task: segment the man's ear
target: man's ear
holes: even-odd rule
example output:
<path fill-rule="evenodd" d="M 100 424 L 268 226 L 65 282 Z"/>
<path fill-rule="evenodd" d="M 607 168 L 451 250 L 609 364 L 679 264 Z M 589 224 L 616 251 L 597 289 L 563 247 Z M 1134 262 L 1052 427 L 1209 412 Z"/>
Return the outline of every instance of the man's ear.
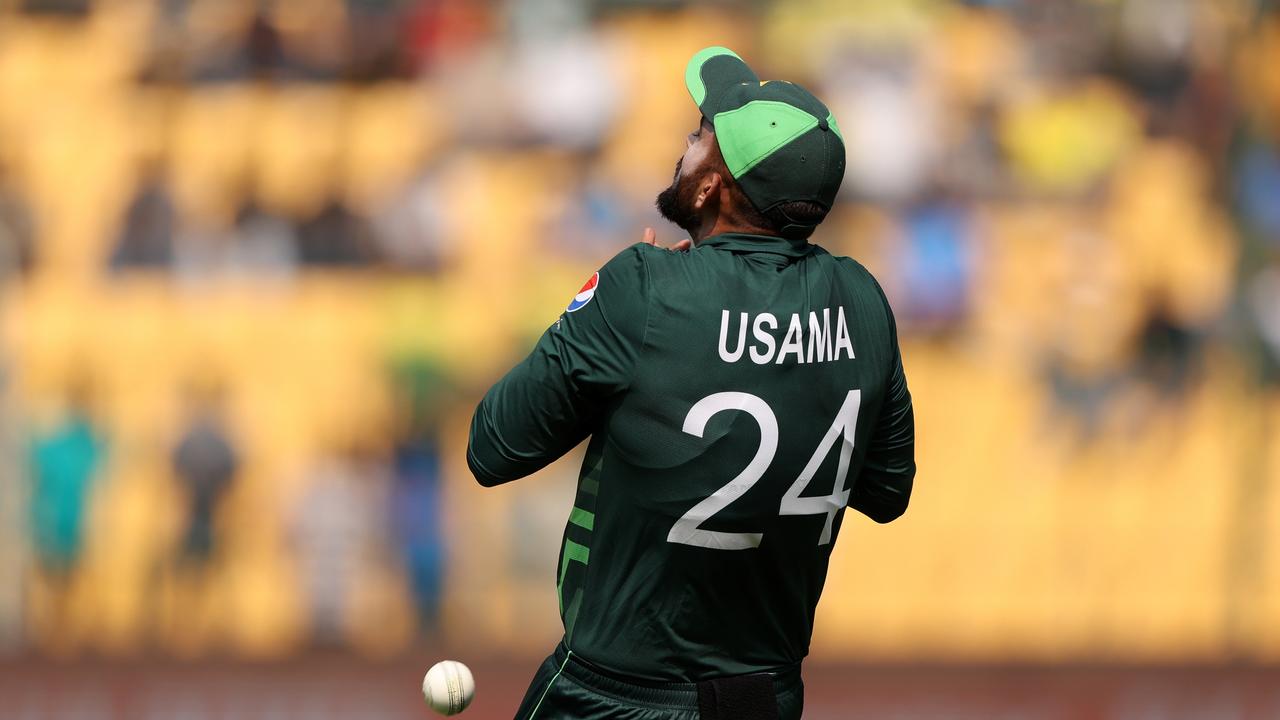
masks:
<path fill-rule="evenodd" d="M 694 207 L 699 210 L 703 209 L 707 202 L 713 200 L 718 204 L 721 190 L 724 186 L 721 176 L 716 172 L 710 172 L 703 178 L 698 187 L 698 192 L 694 200 Z"/>

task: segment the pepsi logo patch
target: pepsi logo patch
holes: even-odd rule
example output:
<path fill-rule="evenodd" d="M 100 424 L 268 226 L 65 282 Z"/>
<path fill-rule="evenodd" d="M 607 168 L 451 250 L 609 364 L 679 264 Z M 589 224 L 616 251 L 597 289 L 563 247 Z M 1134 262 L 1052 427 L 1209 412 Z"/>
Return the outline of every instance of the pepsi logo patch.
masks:
<path fill-rule="evenodd" d="M 599 282 L 599 272 L 595 272 L 592 276 L 583 286 L 578 292 L 567 308 L 567 312 L 574 312 L 588 304 L 594 296 L 598 288 Z"/>

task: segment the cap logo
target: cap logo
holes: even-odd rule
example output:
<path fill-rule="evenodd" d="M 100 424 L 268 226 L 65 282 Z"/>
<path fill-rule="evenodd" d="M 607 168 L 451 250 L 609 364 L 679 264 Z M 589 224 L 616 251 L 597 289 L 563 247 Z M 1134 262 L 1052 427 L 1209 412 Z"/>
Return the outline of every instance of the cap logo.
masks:
<path fill-rule="evenodd" d="M 567 307 L 567 312 L 575 312 L 588 304 L 593 299 L 599 284 L 599 272 L 597 271 L 592 276 L 581 288 Z"/>

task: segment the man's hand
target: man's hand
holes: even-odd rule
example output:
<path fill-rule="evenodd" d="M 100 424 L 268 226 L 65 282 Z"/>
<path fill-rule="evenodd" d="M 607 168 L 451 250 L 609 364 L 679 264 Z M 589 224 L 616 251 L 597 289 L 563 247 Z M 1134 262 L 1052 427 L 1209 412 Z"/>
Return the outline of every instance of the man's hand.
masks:
<path fill-rule="evenodd" d="M 646 227 L 644 231 L 642 242 L 645 244 L 658 247 L 655 230 L 650 227 Z M 676 243 L 667 249 L 674 252 L 681 252 L 688 251 L 692 246 L 692 241 L 687 238 Z"/>

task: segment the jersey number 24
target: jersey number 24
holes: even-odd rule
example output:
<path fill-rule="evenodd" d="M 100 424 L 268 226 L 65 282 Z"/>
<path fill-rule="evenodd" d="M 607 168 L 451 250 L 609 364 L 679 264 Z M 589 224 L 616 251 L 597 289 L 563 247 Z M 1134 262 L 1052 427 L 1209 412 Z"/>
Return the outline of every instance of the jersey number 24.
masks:
<path fill-rule="evenodd" d="M 750 463 L 735 477 L 708 497 L 697 503 L 674 524 L 667 536 L 669 542 L 722 550 L 737 550 L 754 548 L 760 545 L 764 533 L 715 531 L 701 528 L 702 523 L 743 495 L 764 475 L 776 453 L 779 436 L 776 416 L 764 400 L 752 394 L 739 392 L 722 392 L 707 396 L 693 405 L 684 421 L 682 431 L 701 438 L 711 417 L 721 412 L 732 411 L 746 412 L 758 423 L 761 433 L 760 444 Z M 844 487 L 848 474 L 862 392 L 855 389 L 848 393 L 833 422 L 799 476 L 782 497 L 778 515 L 827 515 L 818 545 L 830 544 L 836 513 L 848 503 L 850 490 Z M 813 497 L 801 496 L 836 443 L 841 447 L 836 477 L 831 495 Z"/>

